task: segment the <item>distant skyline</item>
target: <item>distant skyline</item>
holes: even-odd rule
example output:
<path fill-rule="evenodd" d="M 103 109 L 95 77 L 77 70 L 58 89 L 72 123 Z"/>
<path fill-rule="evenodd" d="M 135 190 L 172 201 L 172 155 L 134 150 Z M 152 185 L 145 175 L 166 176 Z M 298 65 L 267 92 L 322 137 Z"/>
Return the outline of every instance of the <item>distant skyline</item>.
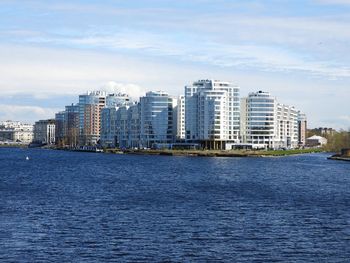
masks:
<path fill-rule="evenodd" d="M 350 0 L 266 0 L 262 1 L 206 0 L 179 1 L 158 0 L 44 1 L 12 1 L 2 0 L 0 7 L 0 120 L 8 119 L 32 122 L 39 119 L 53 117 L 55 112 L 63 110 L 65 105 L 78 102 L 78 94 L 91 90 L 106 89 L 110 90 L 114 88 L 129 92 L 134 97 L 142 96 L 147 90 L 163 90 L 172 95 L 182 95 L 185 85 L 200 79 L 218 79 L 235 83 L 241 87 L 241 97 L 247 96 L 249 92 L 261 90 L 268 91 L 282 103 L 294 106 L 306 113 L 310 127 L 327 127 L 350 129 Z"/>

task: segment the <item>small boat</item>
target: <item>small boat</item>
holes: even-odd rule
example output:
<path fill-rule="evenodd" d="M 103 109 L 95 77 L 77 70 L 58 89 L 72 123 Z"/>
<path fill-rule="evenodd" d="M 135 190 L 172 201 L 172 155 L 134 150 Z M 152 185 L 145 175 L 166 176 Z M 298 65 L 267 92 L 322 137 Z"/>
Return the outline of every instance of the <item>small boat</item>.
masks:
<path fill-rule="evenodd" d="M 29 157 L 27 155 L 26 158 L 27 162 L 29 159 Z"/>

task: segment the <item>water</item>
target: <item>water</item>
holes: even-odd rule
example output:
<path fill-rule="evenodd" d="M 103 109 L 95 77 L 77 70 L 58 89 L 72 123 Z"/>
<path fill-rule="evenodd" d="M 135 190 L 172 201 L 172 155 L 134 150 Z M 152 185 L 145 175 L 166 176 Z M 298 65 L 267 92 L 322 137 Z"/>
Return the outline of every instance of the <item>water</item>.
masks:
<path fill-rule="evenodd" d="M 326 160 L 327 154 L 304 155 L 279 158 L 213 158 L 113 155 L 30 149 L 8 149 L 0 148 L 0 262 L 222 262 L 348 262 L 350 258 L 350 163 Z"/>

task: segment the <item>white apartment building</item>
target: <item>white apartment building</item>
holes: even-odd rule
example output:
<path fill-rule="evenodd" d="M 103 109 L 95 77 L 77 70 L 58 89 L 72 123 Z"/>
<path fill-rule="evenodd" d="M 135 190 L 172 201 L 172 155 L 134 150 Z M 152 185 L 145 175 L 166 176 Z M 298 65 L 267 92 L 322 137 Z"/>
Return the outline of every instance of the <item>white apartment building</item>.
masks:
<path fill-rule="evenodd" d="M 185 124 L 186 140 L 190 142 L 201 142 L 205 148 L 214 149 L 225 149 L 226 143 L 238 142 L 239 138 L 240 120 L 240 112 L 239 87 L 232 84 L 233 83 L 214 80 L 200 80 L 195 82 L 191 85 L 185 86 Z"/>
<path fill-rule="evenodd" d="M 0 141 L 13 142 L 17 143 L 28 144 L 32 142 L 33 138 L 33 125 L 29 124 L 24 124 L 20 122 L 14 121 L 3 121 L 5 122 L 0 122 Z"/>
<path fill-rule="evenodd" d="M 132 104 L 128 95 L 119 93 L 117 94 L 111 94 L 107 96 L 106 101 L 106 106 L 101 111 L 101 131 L 100 135 L 101 143 L 104 147 L 126 147 L 128 144 L 128 131 L 127 127 L 128 123 L 128 112 L 129 108 Z M 120 137 L 123 136 L 123 138 Z"/>
<path fill-rule="evenodd" d="M 108 94 L 104 91 L 93 91 L 79 96 L 79 120 L 80 142 L 81 145 L 93 145 L 97 144 L 100 138 L 101 126 L 100 128 L 101 120 L 101 111 L 105 106 L 110 107 L 114 107 L 122 105 L 129 103 L 130 99 L 128 95 L 119 93 L 113 94 Z"/>
<path fill-rule="evenodd" d="M 176 139 L 181 141 L 186 139 L 185 119 L 185 96 L 182 95 L 178 97 L 177 106 L 177 132 Z"/>
<path fill-rule="evenodd" d="M 176 112 L 175 108 L 177 103 L 177 100 L 171 97 L 167 93 L 160 91 L 153 91 L 145 93 L 147 95 L 140 98 L 140 131 L 141 147 L 153 147 L 157 143 L 173 143 L 177 129 L 176 116 Z"/>
<path fill-rule="evenodd" d="M 294 148 L 298 147 L 298 111 L 293 106 L 289 106 L 282 104 L 277 103 L 277 136 L 276 141 L 275 148 Z"/>
<path fill-rule="evenodd" d="M 298 145 L 298 138 L 299 134 L 298 129 L 298 111 L 293 107 L 278 103 L 275 97 L 273 97 L 267 92 L 259 91 L 257 92 L 249 93 L 248 98 L 241 98 L 241 142 L 244 143 L 251 144 L 253 148 L 267 148 L 271 149 L 288 148 L 296 148 Z"/>
<path fill-rule="evenodd" d="M 241 142 L 250 144 L 254 145 L 254 148 L 275 148 L 275 139 L 277 135 L 277 103 L 276 98 L 272 97 L 268 92 L 259 91 L 257 92 L 249 93 L 248 98 L 241 98 Z"/>

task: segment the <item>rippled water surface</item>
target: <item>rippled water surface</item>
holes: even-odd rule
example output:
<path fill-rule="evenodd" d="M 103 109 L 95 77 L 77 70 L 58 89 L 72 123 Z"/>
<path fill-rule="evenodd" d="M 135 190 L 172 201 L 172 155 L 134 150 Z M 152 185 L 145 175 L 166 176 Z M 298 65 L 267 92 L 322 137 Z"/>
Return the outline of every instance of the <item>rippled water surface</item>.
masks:
<path fill-rule="evenodd" d="M 292 262 L 350 262 L 350 163 L 327 160 L 325 154 L 304 155 L 279 158 L 210 158 L 116 155 L 95 154 L 34 149 L 8 149 L 0 148 L 0 262 L 199 262 L 271 262 L 275 261 Z M 30 161 L 24 160 L 28 154 Z"/>

